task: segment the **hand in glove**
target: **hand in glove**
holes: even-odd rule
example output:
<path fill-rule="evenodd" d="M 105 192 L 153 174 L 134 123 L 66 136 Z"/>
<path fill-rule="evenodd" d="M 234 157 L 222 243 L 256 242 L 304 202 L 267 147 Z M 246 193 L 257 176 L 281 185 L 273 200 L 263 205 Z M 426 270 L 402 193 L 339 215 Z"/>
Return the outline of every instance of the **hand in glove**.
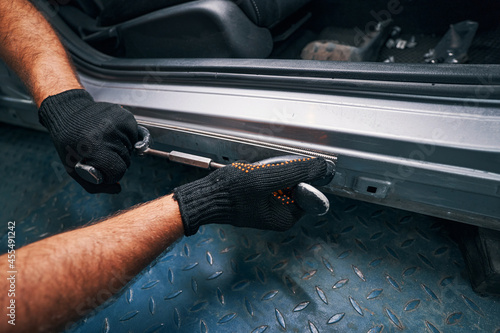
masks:
<path fill-rule="evenodd" d="M 133 115 L 128 111 L 115 104 L 95 102 L 89 93 L 81 89 L 76 89 L 63 92 L 45 99 L 42 103 L 39 110 L 39 119 L 41 124 L 47 128 L 60 158 L 70 176 L 76 180 L 88 193 L 117 193 L 122 189 L 117 182 L 121 179 L 130 163 L 130 156 L 135 143 L 138 139 L 137 124 Z M 97 185 L 87 182 L 76 173 L 74 167 L 78 161 L 94 167 L 102 173 L 104 183 Z"/>
<path fill-rule="evenodd" d="M 174 189 L 174 199 L 178 202 L 186 237 L 195 234 L 201 225 L 211 223 L 230 224 L 234 226 L 283 231 L 292 227 L 305 212 L 296 203 L 294 195 L 296 185 L 302 182 L 312 182 L 326 176 L 333 171 L 329 169 L 325 160 L 321 158 L 302 158 L 285 162 L 259 165 L 242 162 L 234 163 L 220 169 L 201 179 Z"/>

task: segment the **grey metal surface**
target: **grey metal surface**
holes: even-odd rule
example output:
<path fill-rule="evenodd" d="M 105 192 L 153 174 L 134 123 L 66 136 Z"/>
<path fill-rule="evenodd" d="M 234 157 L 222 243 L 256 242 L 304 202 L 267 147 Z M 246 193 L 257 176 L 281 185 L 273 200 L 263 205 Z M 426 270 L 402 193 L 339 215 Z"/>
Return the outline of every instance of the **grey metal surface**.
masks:
<path fill-rule="evenodd" d="M 325 217 L 304 219 L 286 233 L 267 232 L 217 225 L 205 226 L 194 236 L 182 239 L 160 256 L 118 294 L 73 327 L 70 332 L 344 332 L 469 332 L 473 331 L 500 332 L 500 299 L 479 297 L 472 291 L 466 278 L 464 264 L 456 244 L 448 236 L 446 229 L 453 226 L 452 222 L 345 198 L 330 196 L 332 208 Z M 18 243 L 26 244 L 169 192 L 175 185 L 202 177 L 206 171 L 167 162 L 155 157 L 135 158 L 122 183 L 123 191 L 120 195 L 88 195 L 66 175 L 58 175 L 57 167 L 58 159 L 47 134 L 0 124 L 0 145 L 3 157 L 0 162 L 0 168 L 3 179 L 0 185 L 0 221 L 17 220 Z"/>
<path fill-rule="evenodd" d="M 128 105 L 140 122 L 149 125 L 157 144 L 170 145 L 177 149 L 209 154 L 216 161 L 222 162 L 228 154 L 237 158 L 260 159 L 271 150 L 261 145 L 283 146 L 316 151 L 331 155 L 338 155 L 337 175 L 328 190 L 338 195 L 428 214 L 492 228 L 500 229 L 500 101 L 492 100 L 484 102 L 471 96 L 455 99 L 408 96 L 360 97 L 340 94 L 336 95 L 301 93 L 297 92 L 149 84 L 155 79 L 153 74 L 140 85 L 96 80 L 83 76 L 83 83 L 96 99 Z M 378 188 L 382 191 L 370 192 L 367 187 Z M 360 188 L 359 183 L 368 184 L 365 188 Z"/>
<path fill-rule="evenodd" d="M 148 125 L 155 138 L 155 148 L 183 151 L 212 158 L 215 162 L 224 163 L 242 158 L 253 161 L 284 153 L 312 150 L 338 158 L 336 178 L 326 190 L 337 195 L 454 220 L 500 230 L 500 101 L 491 99 L 488 83 L 492 80 L 487 75 L 477 76 L 484 85 L 477 88 L 474 95 L 458 98 L 442 98 L 429 96 L 368 94 L 358 96 L 345 92 L 318 94 L 281 90 L 267 90 L 158 84 L 153 70 L 141 83 L 112 82 L 81 75 L 83 83 L 96 100 L 118 103 L 130 108 L 141 123 Z M 0 94 L 0 121 L 40 128 L 34 107 L 25 97 Z"/>

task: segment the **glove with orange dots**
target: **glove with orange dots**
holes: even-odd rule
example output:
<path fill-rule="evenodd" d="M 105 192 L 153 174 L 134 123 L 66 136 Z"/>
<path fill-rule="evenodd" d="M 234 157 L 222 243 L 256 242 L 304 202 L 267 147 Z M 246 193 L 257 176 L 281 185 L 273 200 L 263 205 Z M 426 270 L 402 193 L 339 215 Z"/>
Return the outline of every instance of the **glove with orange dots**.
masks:
<path fill-rule="evenodd" d="M 306 213 L 300 208 L 295 199 L 296 186 L 300 183 L 310 183 L 331 176 L 333 172 L 324 158 L 298 158 L 281 162 L 262 164 L 251 164 L 244 162 L 237 162 L 222 168 L 199 180 L 186 184 L 174 189 L 174 199 L 178 202 L 186 237 L 195 234 L 201 225 L 215 223 L 269 230 L 282 231 L 289 229 Z"/>

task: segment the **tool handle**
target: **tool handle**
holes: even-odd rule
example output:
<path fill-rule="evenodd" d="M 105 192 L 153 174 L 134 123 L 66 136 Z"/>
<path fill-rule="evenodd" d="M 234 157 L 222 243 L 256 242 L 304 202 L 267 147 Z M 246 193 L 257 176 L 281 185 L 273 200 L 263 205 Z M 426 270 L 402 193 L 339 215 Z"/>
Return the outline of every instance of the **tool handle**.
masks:
<path fill-rule="evenodd" d="M 78 162 L 75 166 L 75 170 L 78 175 L 86 181 L 90 183 L 95 184 L 97 185 L 102 183 L 103 181 L 103 177 L 101 172 L 92 166 L 84 164 L 80 162 Z"/>
<path fill-rule="evenodd" d="M 309 184 L 305 183 L 300 183 L 296 186 L 294 195 L 296 203 L 301 209 L 310 214 L 320 216 L 326 214 L 328 211 L 330 206 L 328 198 L 320 191 L 312 185 L 319 186 L 325 186 L 331 182 L 335 173 L 335 163 L 329 160 L 326 160 L 327 166 L 327 170 L 325 176 Z M 257 163 L 260 164 L 280 163 L 300 158 L 304 156 L 288 155 L 286 156 L 281 156 L 269 158 Z"/>
<path fill-rule="evenodd" d="M 103 183 L 103 176 L 101 172 L 94 167 L 83 163 L 80 160 L 75 166 L 75 170 L 78 175 L 86 181 L 94 184 L 98 185 Z M 151 136 L 147 128 L 139 125 L 138 128 L 138 134 L 142 139 L 135 143 L 134 147 L 139 155 L 143 155 L 149 147 L 151 140 Z"/>
<path fill-rule="evenodd" d="M 138 133 L 140 138 L 142 138 L 141 140 L 135 143 L 134 147 L 136 151 L 139 155 L 142 155 L 148 150 L 152 140 L 151 135 L 149 131 L 146 127 L 138 125 Z"/>

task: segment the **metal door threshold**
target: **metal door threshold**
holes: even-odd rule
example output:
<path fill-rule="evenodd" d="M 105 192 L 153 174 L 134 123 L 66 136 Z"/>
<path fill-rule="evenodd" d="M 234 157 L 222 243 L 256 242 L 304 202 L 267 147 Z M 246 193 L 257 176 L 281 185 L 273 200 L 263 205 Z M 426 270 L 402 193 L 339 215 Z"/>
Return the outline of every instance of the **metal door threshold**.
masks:
<path fill-rule="evenodd" d="M 269 156 L 282 154 L 284 147 L 313 154 L 321 154 L 336 157 L 337 172 L 333 181 L 325 190 L 338 195 L 500 230 L 500 199 L 499 139 L 500 115 L 497 101 L 473 101 L 468 98 L 443 98 L 406 95 L 379 96 L 375 94 L 359 96 L 345 94 L 327 95 L 274 90 L 270 91 L 247 89 L 191 86 L 170 84 L 154 84 L 154 73 L 141 84 L 109 82 L 82 76 L 82 82 L 97 100 L 121 104 L 132 110 L 139 122 L 148 125 L 158 147 L 167 150 L 179 150 L 209 157 L 220 163 L 244 159 L 252 162 Z"/>

